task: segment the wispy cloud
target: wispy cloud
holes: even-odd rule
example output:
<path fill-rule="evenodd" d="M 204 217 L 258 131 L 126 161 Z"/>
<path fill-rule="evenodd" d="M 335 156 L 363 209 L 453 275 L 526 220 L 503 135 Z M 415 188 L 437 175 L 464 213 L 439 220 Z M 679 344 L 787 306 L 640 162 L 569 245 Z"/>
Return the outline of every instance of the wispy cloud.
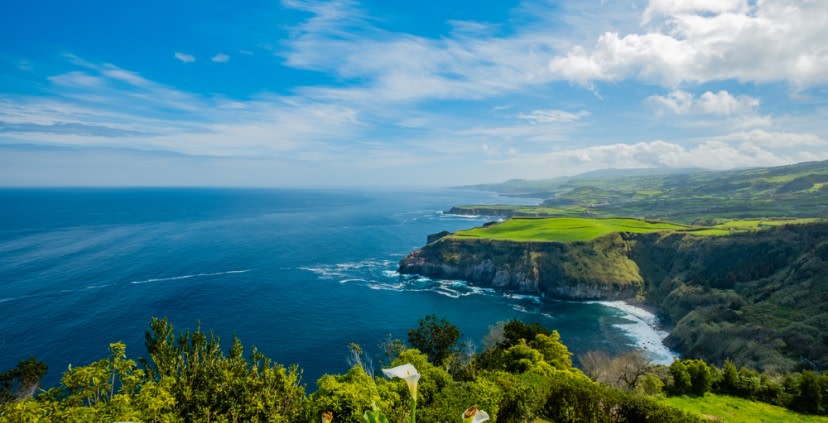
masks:
<path fill-rule="evenodd" d="M 376 27 L 363 11 L 352 2 L 338 1 L 333 2 L 289 1 L 284 5 L 313 13 L 312 17 L 294 28 L 291 38 L 285 42 L 284 57 L 287 65 L 298 68 L 335 73 L 341 78 L 365 81 L 360 86 L 348 88 L 316 88 L 305 90 L 309 95 L 340 100 L 409 101 L 428 99 L 477 99 L 550 81 L 550 75 L 546 65 L 554 49 L 555 38 L 532 33 L 522 33 L 508 37 L 498 37 L 483 31 L 482 24 L 460 24 L 465 30 L 440 39 L 431 39 L 403 33 L 390 32 Z"/>
<path fill-rule="evenodd" d="M 517 116 L 520 118 L 538 124 L 567 123 L 574 122 L 582 118 L 589 116 L 589 112 L 585 111 L 574 113 L 561 110 L 535 110 L 528 114 L 521 114 Z"/>
<path fill-rule="evenodd" d="M 175 52 L 174 57 L 184 63 L 190 63 L 195 62 L 196 58 L 192 55 L 180 52 Z"/>
<path fill-rule="evenodd" d="M 267 96 L 243 102 L 230 101 L 221 97 L 197 95 L 177 90 L 149 80 L 136 73 L 108 64 L 98 65 L 83 61 L 85 69 L 49 77 L 53 85 L 52 97 L 48 99 L 32 96 L 0 96 L 0 132 L 7 141 L 75 146 L 107 146 L 117 148 L 152 149 L 196 155 L 233 156 L 245 157 L 276 155 L 289 151 L 297 154 L 353 134 L 360 126 L 357 110 L 344 106 L 318 103 L 298 98 Z"/>
<path fill-rule="evenodd" d="M 214 56 L 210 59 L 214 62 L 221 63 L 226 63 L 230 60 L 230 56 L 226 54 L 222 53 L 219 53 Z"/>

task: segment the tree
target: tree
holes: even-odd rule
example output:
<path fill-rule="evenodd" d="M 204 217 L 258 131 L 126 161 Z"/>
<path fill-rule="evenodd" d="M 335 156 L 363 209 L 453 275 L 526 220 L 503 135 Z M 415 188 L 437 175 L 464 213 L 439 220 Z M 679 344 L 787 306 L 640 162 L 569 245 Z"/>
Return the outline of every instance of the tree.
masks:
<path fill-rule="evenodd" d="M 537 323 L 528 324 L 516 319 L 508 322 L 504 325 L 503 332 L 504 341 L 503 342 L 507 348 L 518 344 L 521 339 L 525 340 L 527 342 L 534 340 L 538 334 L 549 336 L 551 336 L 552 332 Z"/>
<path fill-rule="evenodd" d="M 648 372 L 650 365 L 650 360 L 637 350 L 631 351 L 611 358 L 604 352 L 591 351 L 580 357 L 584 371 L 592 380 L 632 393 Z M 647 390 L 653 390 L 649 386 Z M 652 386 L 653 381 L 649 382 Z"/>
<path fill-rule="evenodd" d="M 820 407 L 822 400 L 822 393 L 818 378 L 812 371 L 806 370 L 801 373 L 798 381 L 799 391 L 794 397 L 791 406 L 792 409 L 805 413 L 816 414 L 820 412 Z"/>
<path fill-rule="evenodd" d="M 48 366 L 44 363 L 37 360 L 33 357 L 29 357 L 28 359 L 19 361 L 16 367 L 6 372 L 0 374 L 0 404 L 12 402 L 32 397 L 37 389 L 40 381 L 47 372 Z"/>
<path fill-rule="evenodd" d="M 436 315 L 431 314 L 422 319 L 418 320 L 418 327 L 408 331 L 408 341 L 415 348 L 426 354 L 432 362 L 439 365 L 453 353 L 453 349 L 461 336 L 459 329 L 448 321 L 445 317 L 438 319 Z"/>
<path fill-rule="evenodd" d="M 669 370 L 673 380 L 672 389 L 675 394 L 682 394 L 689 393 L 692 388 L 692 381 L 686 365 L 680 360 L 676 360 L 670 365 Z"/>
<path fill-rule="evenodd" d="M 560 370 L 566 370 L 571 369 L 572 365 L 571 358 L 572 355 L 564 344 L 560 342 L 560 336 L 557 330 L 553 330 L 549 336 L 539 332 L 532 341 L 528 345 L 542 353 L 544 359 L 547 363 Z"/>
<path fill-rule="evenodd" d="M 702 396 L 711 389 L 713 382 L 713 376 L 709 367 L 703 360 L 684 360 L 687 371 L 690 376 L 691 384 L 691 392 L 695 395 Z"/>
<path fill-rule="evenodd" d="M 720 384 L 720 388 L 723 393 L 736 394 L 738 390 L 739 380 L 739 376 L 737 368 L 731 360 L 727 359 L 724 363 L 722 370 L 722 379 Z"/>

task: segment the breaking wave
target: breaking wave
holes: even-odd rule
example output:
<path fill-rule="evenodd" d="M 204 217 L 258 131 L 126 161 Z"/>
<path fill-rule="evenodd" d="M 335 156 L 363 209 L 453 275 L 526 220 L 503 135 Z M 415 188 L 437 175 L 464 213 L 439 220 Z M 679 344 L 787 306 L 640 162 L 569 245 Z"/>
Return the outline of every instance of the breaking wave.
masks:
<path fill-rule="evenodd" d="M 143 284 L 148 283 L 181 280 L 202 277 L 223 276 L 221 275 L 237 274 L 246 273 L 251 271 L 251 269 L 244 270 L 235 270 L 220 272 L 208 273 L 204 273 L 185 275 L 161 278 L 152 278 L 143 280 L 133 281 L 129 282 L 132 284 Z"/>

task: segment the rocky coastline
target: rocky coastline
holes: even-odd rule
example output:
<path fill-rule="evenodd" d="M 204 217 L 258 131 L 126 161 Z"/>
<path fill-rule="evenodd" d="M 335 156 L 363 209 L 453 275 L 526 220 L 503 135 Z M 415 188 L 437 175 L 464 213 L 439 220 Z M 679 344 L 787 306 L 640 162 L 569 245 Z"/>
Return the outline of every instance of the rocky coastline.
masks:
<path fill-rule="evenodd" d="M 627 257 L 628 243 L 621 235 L 617 234 L 584 243 L 567 244 L 555 242 L 520 242 L 457 238 L 445 233 L 428 236 L 429 244 L 401 259 L 398 271 L 402 274 L 417 274 L 432 278 L 465 280 L 471 284 L 524 294 L 564 300 L 621 300 L 634 298 L 641 292 L 643 281 L 634 262 Z"/>

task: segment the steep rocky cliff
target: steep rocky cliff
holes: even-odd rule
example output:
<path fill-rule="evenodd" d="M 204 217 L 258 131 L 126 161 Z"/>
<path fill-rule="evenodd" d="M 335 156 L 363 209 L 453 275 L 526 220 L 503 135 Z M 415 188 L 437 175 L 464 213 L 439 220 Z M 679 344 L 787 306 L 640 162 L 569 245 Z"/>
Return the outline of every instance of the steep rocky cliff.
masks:
<path fill-rule="evenodd" d="M 524 293 L 563 299 L 620 299 L 634 297 L 644 286 L 636 264 L 628 256 L 632 243 L 620 234 L 612 234 L 587 242 L 576 243 L 538 242 L 518 242 L 461 238 L 444 236 L 415 251 L 401 261 L 399 272 L 405 274 L 418 274 L 435 278 L 467 280 L 471 283 Z"/>

